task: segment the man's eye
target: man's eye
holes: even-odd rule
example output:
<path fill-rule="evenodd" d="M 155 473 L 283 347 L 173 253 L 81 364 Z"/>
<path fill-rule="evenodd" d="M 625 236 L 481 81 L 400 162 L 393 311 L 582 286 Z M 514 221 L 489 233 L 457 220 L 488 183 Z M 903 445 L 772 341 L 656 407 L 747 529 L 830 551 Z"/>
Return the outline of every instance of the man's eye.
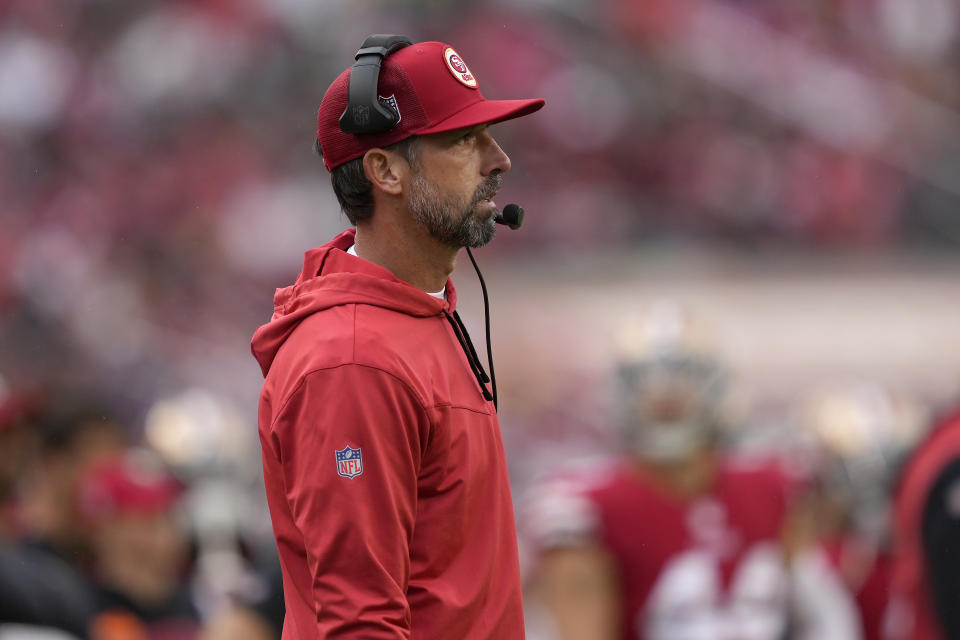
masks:
<path fill-rule="evenodd" d="M 472 131 L 464 134 L 457 139 L 455 143 L 462 144 L 467 142 L 476 135 Z"/>

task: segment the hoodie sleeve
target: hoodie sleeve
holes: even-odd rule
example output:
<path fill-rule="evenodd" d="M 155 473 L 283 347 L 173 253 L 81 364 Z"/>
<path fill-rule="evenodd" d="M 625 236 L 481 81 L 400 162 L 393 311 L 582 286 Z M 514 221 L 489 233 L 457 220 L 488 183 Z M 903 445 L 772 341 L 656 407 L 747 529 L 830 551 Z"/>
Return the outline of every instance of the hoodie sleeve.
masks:
<path fill-rule="evenodd" d="M 403 381 L 384 371 L 355 363 L 309 373 L 281 411 L 272 428 L 272 445 L 281 464 L 286 500 L 293 520 L 303 539 L 311 577 L 319 638 L 409 638 L 411 615 L 406 596 L 409 573 L 409 548 L 417 507 L 417 480 L 421 459 L 421 444 L 426 442 L 430 420 L 416 396 Z"/>

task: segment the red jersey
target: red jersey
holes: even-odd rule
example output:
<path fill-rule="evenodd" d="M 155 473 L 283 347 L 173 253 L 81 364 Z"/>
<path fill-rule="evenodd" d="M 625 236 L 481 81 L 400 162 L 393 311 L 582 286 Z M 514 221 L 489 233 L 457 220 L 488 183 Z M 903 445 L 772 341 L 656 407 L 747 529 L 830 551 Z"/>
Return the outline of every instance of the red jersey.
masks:
<path fill-rule="evenodd" d="M 853 536 L 828 541 L 824 546 L 831 564 L 844 579 L 847 586 L 855 599 L 862 629 L 864 640 L 884 640 L 883 626 L 890 598 L 893 558 L 888 550 L 878 550 L 862 543 Z"/>
<path fill-rule="evenodd" d="M 319 249 L 307 252 L 303 271 L 295 284 L 276 293 L 274 318 L 255 333 L 252 347 L 265 375 L 259 414 L 266 491 L 281 561 L 287 614 L 283 640 L 318 640 L 322 638 L 519 639 L 523 637 L 521 589 L 514 517 L 501 436 L 493 403 L 485 400 L 459 340 L 446 315 L 453 312 L 457 295 L 448 280 L 446 300 L 438 299 L 394 277 L 388 270 L 345 253 L 355 238 L 351 229 Z"/>
<path fill-rule="evenodd" d="M 718 468 L 712 492 L 690 500 L 668 493 L 635 467 L 618 463 L 594 479 L 577 496 L 586 503 L 564 505 L 563 509 L 576 516 L 577 527 L 590 526 L 593 540 L 611 553 L 619 572 L 623 600 L 621 624 L 624 640 L 687 640 L 706 638 L 779 640 L 787 627 L 788 576 L 779 546 L 779 536 L 787 505 L 786 477 L 771 466 L 746 468 L 724 463 Z M 557 530 L 558 540 L 583 540 L 584 536 Z M 570 492 L 571 483 L 563 482 L 563 491 Z"/>

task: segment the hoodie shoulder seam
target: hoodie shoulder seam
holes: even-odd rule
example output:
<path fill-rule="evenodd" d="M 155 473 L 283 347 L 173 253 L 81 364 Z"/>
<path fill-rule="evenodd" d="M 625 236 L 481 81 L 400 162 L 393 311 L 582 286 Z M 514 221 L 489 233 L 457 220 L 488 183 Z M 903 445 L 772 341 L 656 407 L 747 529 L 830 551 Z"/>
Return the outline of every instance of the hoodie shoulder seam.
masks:
<path fill-rule="evenodd" d="M 276 424 L 284 413 L 289 403 L 305 384 L 308 378 L 314 374 L 337 369 L 347 366 L 356 366 L 382 373 L 396 380 L 409 393 L 432 426 L 429 410 L 415 391 L 407 382 L 397 375 L 379 367 L 355 362 L 346 362 L 340 364 L 316 368 L 302 374 L 296 384 L 281 404 L 270 425 L 270 431 L 274 432 Z"/>

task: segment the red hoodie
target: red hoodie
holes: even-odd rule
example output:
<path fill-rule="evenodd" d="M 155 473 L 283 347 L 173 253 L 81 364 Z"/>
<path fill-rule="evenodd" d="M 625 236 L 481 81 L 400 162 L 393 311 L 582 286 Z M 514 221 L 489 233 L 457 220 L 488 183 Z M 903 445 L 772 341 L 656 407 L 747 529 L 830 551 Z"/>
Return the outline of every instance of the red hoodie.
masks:
<path fill-rule="evenodd" d="M 259 424 L 267 496 L 282 564 L 287 615 L 283 640 L 333 638 L 512 639 L 524 637 L 515 526 L 499 423 L 492 403 L 484 399 L 467 357 L 446 315 L 455 309 L 455 291 L 448 280 L 446 302 L 401 281 L 384 268 L 347 254 L 356 232 L 348 230 L 323 247 L 306 252 L 303 271 L 293 286 L 276 291 L 274 318 L 255 332 L 252 348 L 266 378 L 260 399 Z"/>

